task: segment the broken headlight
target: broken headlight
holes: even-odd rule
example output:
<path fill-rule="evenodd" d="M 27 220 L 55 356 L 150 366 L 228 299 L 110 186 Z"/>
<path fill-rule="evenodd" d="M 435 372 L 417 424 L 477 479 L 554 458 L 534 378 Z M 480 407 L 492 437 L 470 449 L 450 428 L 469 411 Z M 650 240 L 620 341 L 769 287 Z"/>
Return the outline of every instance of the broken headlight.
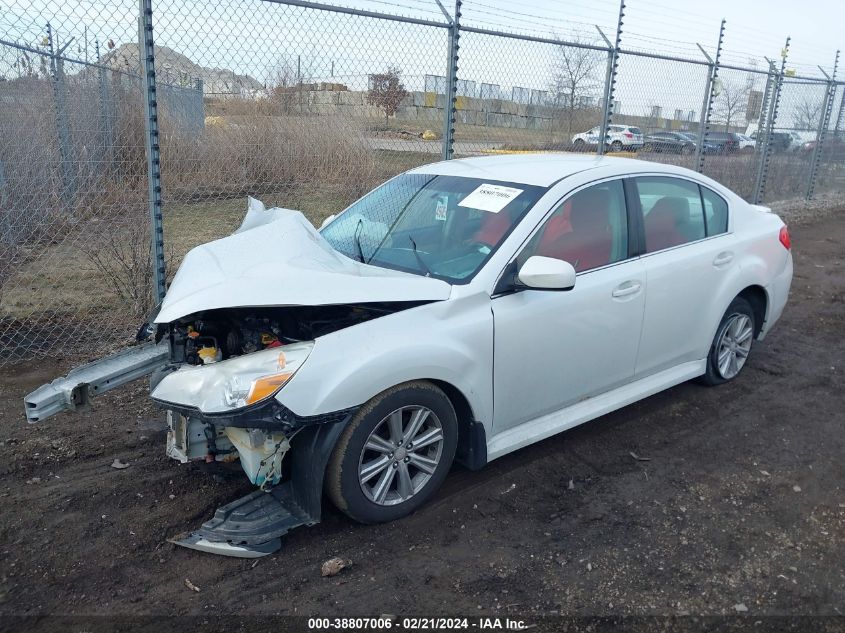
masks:
<path fill-rule="evenodd" d="M 152 394 L 153 398 L 160 401 L 197 408 L 204 413 L 220 413 L 253 405 L 274 396 L 305 362 L 315 343 L 308 341 L 270 348 L 207 365 L 195 366 L 185 366 L 163 378 Z"/>

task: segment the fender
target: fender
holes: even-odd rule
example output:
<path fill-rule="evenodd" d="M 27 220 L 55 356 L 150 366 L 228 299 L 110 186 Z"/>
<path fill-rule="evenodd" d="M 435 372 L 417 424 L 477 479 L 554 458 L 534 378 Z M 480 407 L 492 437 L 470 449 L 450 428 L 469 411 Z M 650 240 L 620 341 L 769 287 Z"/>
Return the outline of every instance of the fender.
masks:
<path fill-rule="evenodd" d="M 724 280 L 718 292 L 715 296 L 722 299 L 712 302 L 708 318 L 711 324 L 708 338 L 702 345 L 698 357 L 703 358 L 707 355 L 722 318 L 731 302 L 744 290 L 751 286 L 760 286 L 766 294 L 766 314 L 764 322 L 769 319 L 772 303 L 769 288 L 772 278 L 770 270 L 761 254 L 750 251 L 731 270 L 729 274 Z M 736 250 L 741 251 L 748 246 L 744 243 L 738 245 Z M 762 328 L 762 323 L 757 325 Z"/>
<path fill-rule="evenodd" d="M 308 360 L 276 397 L 281 404 L 300 416 L 311 416 L 360 406 L 377 394 L 399 383 L 421 379 L 445 381 L 463 393 L 471 407 L 474 419 L 488 423 L 492 420 L 492 388 L 493 320 L 489 296 L 483 293 L 476 294 L 424 305 L 350 327 L 318 338 Z M 430 328 L 434 321 L 441 327 Z"/>

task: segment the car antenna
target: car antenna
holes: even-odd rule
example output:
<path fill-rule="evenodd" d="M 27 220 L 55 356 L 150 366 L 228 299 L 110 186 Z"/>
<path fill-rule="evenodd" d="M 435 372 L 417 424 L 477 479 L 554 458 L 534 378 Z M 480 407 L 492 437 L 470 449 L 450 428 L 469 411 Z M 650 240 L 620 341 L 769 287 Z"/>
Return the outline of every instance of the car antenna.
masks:
<path fill-rule="evenodd" d="M 363 218 L 359 218 L 354 234 L 354 238 L 357 249 L 358 255 L 360 262 L 365 263 L 365 259 L 362 248 L 360 238 L 360 234 L 363 228 Z"/>
<path fill-rule="evenodd" d="M 427 264 L 423 260 L 418 251 L 416 243 L 413 238 L 413 237 L 409 235 L 409 239 L 413 248 L 413 252 L 419 265 L 420 265 L 421 269 L 425 271 L 427 277 L 431 275 L 431 271 Z"/>

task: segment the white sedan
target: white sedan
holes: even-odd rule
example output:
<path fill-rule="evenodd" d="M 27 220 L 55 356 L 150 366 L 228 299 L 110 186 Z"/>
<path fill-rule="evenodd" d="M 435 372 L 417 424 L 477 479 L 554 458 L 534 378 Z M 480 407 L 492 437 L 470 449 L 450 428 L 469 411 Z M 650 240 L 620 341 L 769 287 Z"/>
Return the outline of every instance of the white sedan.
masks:
<path fill-rule="evenodd" d="M 756 341 L 762 340 L 783 312 L 793 275 L 789 236 L 785 224 L 767 208 L 751 205 L 712 179 L 683 168 L 619 158 L 557 155 L 523 155 L 463 159 L 423 166 L 391 179 L 315 230 L 298 211 L 265 208 L 254 199 L 242 226 L 234 235 L 199 247 L 187 255 L 146 335 L 157 340 L 82 368 L 28 396 L 27 416 L 33 422 L 152 370 L 152 398 L 168 412 L 168 454 L 180 461 L 239 461 L 250 481 L 273 494 L 256 493 L 227 506 L 179 544 L 220 553 L 254 557 L 278 548 L 278 537 L 293 526 L 318 522 L 323 491 L 346 515 L 365 523 L 389 521 L 410 513 L 433 496 L 455 461 L 475 469 L 501 456 L 690 379 L 714 386 L 738 377 Z"/>

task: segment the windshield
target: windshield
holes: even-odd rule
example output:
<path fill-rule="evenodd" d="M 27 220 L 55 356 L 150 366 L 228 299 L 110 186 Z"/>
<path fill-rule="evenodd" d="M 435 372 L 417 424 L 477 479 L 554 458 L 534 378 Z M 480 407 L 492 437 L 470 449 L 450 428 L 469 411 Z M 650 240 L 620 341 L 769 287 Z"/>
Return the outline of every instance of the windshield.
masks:
<path fill-rule="evenodd" d="M 679 133 L 679 136 L 693 141 L 697 141 L 698 139 L 697 135 L 694 133 L 686 132 L 682 132 L 684 133 Z"/>
<path fill-rule="evenodd" d="M 546 188 L 504 181 L 427 174 L 407 173 L 394 178 L 357 201 L 320 232 L 336 250 L 353 259 L 373 265 L 435 277 L 454 283 L 466 283 L 477 272 L 492 253 L 546 190 Z"/>

